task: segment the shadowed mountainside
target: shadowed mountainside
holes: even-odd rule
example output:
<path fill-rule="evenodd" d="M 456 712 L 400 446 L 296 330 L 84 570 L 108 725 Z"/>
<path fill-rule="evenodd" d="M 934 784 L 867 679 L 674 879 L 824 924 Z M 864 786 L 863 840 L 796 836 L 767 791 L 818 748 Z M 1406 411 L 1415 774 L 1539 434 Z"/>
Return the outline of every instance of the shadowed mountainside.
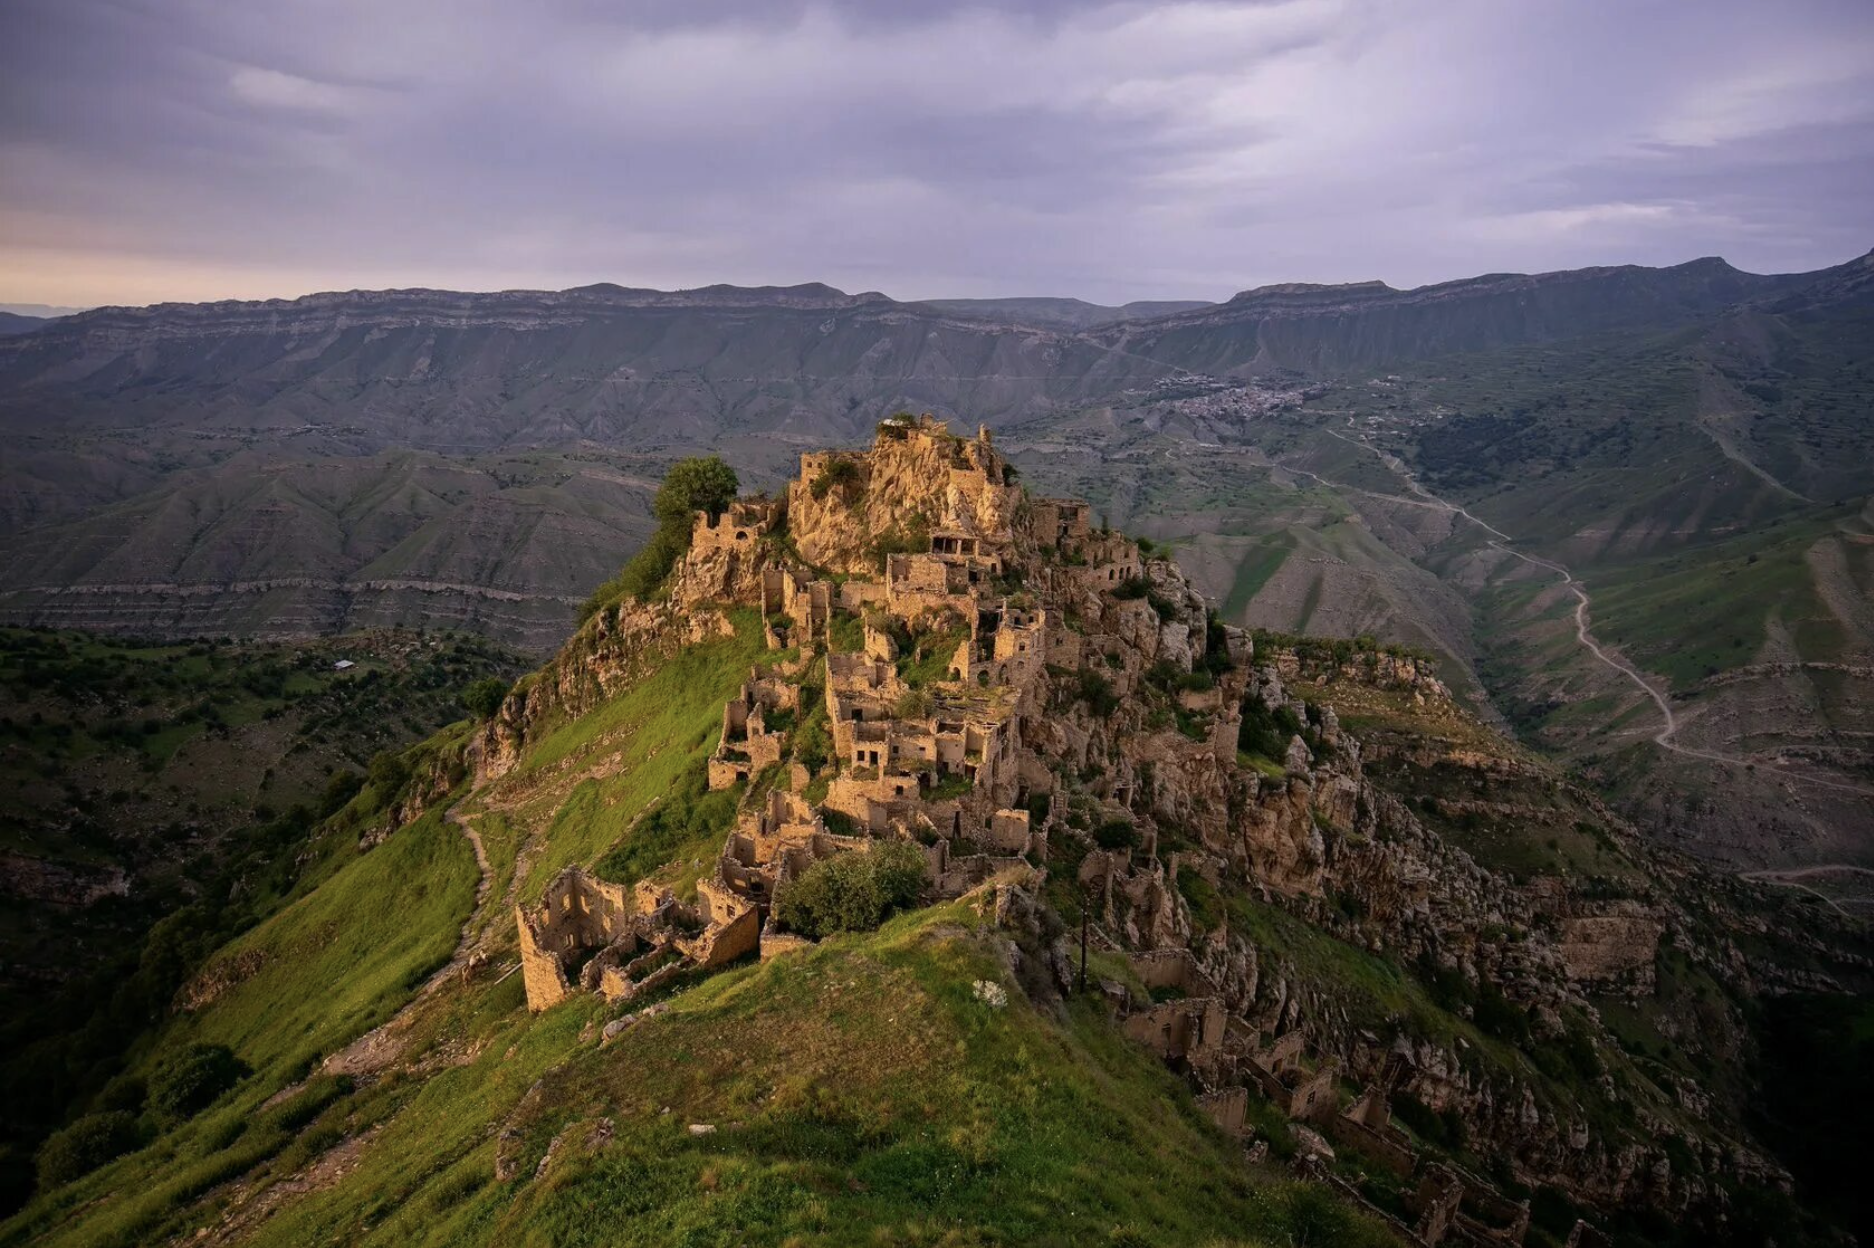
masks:
<path fill-rule="evenodd" d="M 261 302 L 94 309 L 0 342 L 0 430 L 11 442 L 0 484 L 0 531 L 10 539 L 0 570 L 0 614 L 17 621 L 189 633 L 216 629 L 287 633 L 442 617 L 544 651 L 584 594 L 642 538 L 641 503 L 629 483 L 689 447 L 730 450 L 755 480 L 772 479 L 796 444 L 854 439 L 895 409 L 965 412 L 998 428 L 1160 393 L 1199 373 L 1387 366 L 1442 352 L 1564 339 L 1600 330 L 1674 327 L 1747 298 L 1777 297 L 1792 309 L 1826 300 L 1860 271 L 1852 265 L 1808 277 L 1758 277 L 1702 260 L 1667 270 L 1628 268 L 1474 279 L 1400 293 L 1378 284 L 1268 287 L 1213 304 L 1075 334 L 1012 322 L 1141 315 L 1156 305 L 1108 309 L 1062 300 L 897 302 L 875 293 L 848 295 L 823 285 L 658 292 L 602 284 L 561 292 L 356 291 Z M 626 488 L 608 501 L 590 489 L 594 456 Z M 531 462 L 519 472 L 466 457 L 519 452 Z M 382 457 L 402 450 L 450 458 L 451 464 Z"/>

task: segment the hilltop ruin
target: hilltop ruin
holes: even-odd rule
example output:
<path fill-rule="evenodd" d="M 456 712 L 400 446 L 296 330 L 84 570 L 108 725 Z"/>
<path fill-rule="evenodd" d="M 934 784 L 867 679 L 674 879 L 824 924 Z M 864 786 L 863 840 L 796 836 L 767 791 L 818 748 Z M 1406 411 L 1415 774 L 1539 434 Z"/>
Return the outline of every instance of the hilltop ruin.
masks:
<path fill-rule="evenodd" d="M 1588 1009 L 1588 991 L 1643 991 L 1666 919 L 1646 903 L 1582 898 L 1552 878 L 1523 885 L 1478 866 L 1366 777 L 1363 742 L 1291 685 L 1338 680 L 1448 709 L 1449 692 L 1412 656 L 1372 649 L 1323 661 L 1280 647 L 1262 655 L 1246 633 L 1217 621 L 1171 560 L 1098 523 L 1084 501 L 1029 496 L 985 429 L 968 439 L 929 418 L 885 421 L 870 450 L 807 453 L 783 495 L 740 499 L 719 517 L 700 514 L 662 602 L 613 607 L 592 628 L 617 670 L 636 670 L 664 647 L 723 633 L 729 610 L 758 611 L 769 654 L 725 703 L 707 785 L 743 794 L 734 825 L 691 892 L 644 880 L 631 890 L 569 867 L 517 915 L 528 1005 L 542 1011 L 582 989 L 626 1001 L 683 975 L 802 946 L 777 915 L 777 899 L 816 862 L 890 841 L 919 847 L 932 900 L 992 884 L 1013 914 L 1044 898 L 1078 907 L 1095 946 L 1122 958 L 1129 979 L 1098 984 L 1126 1032 L 1184 1074 L 1221 1128 L 1247 1137 L 1250 1098 L 1359 1152 L 1412 1190 L 1392 1208 L 1374 1206 L 1410 1242 L 1520 1243 L 1529 1204 L 1505 1199 L 1492 1181 L 1432 1155 L 1390 1120 L 1394 1094 L 1462 1118 L 1473 1139 L 1501 1141 L 1516 1174 L 1565 1188 L 1584 1205 L 1619 1204 L 1648 1182 L 1632 1142 L 1597 1138 L 1585 1121 L 1513 1084 L 1489 1085 L 1447 1051 L 1366 1032 L 1289 980 L 1270 951 L 1192 903 L 1226 884 L 1294 910 L 1348 941 L 1509 993 L 1522 1011 L 1550 1021 Z M 530 719 L 550 712 L 519 698 L 482 747 L 485 774 L 510 766 Z M 576 714 L 621 678 L 566 667 L 552 694 Z M 1060 941 L 1046 955 L 1064 987 L 1073 959 Z M 1452 748 L 1452 767 L 1511 766 Z"/>

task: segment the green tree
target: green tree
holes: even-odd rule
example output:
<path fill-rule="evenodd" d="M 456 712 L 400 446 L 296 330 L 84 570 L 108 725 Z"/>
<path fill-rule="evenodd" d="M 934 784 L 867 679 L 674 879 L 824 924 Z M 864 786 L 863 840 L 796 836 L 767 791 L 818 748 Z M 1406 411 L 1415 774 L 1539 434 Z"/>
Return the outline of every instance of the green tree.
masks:
<path fill-rule="evenodd" d="M 464 692 L 462 700 L 467 709 L 479 719 L 491 718 L 499 709 L 506 697 L 510 687 L 509 683 L 497 677 L 488 677 L 472 683 Z"/>
<path fill-rule="evenodd" d="M 653 513 L 663 525 L 679 525 L 687 535 L 692 525 L 693 513 L 705 511 L 712 517 L 720 516 L 734 500 L 739 489 L 739 480 L 734 470 L 718 456 L 684 458 L 669 470 L 653 502 Z"/>
<path fill-rule="evenodd" d="M 48 1138 L 37 1152 L 37 1169 L 41 1186 L 49 1190 L 73 1181 L 120 1155 L 136 1148 L 141 1143 L 136 1120 L 131 1113 L 119 1110 L 84 1116 Z"/>
<path fill-rule="evenodd" d="M 865 851 L 842 853 L 815 863 L 781 890 L 775 901 L 776 916 L 787 928 L 816 939 L 839 932 L 873 930 L 893 912 L 914 904 L 928 879 L 923 851 L 906 841 L 875 842 Z"/>
<path fill-rule="evenodd" d="M 720 516 L 735 499 L 740 483 L 734 470 L 718 456 L 685 458 L 671 467 L 653 500 L 652 510 L 660 525 L 638 552 L 614 578 L 598 587 L 585 603 L 580 616 L 582 621 L 626 595 L 644 601 L 662 586 L 679 559 L 689 550 L 695 512 L 702 511 L 713 517 Z"/>

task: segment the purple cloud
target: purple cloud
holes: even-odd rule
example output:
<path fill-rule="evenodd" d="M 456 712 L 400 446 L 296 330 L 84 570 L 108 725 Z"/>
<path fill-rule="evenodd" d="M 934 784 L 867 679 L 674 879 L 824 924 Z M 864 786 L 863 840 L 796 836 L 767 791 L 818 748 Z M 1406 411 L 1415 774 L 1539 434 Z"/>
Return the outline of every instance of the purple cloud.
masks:
<path fill-rule="evenodd" d="M 231 5 L 200 0 L 15 0 L 0 17 L 0 297 L 62 304 L 280 295 L 351 286 L 559 287 L 601 280 L 660 286 L 817 280 L 904 297 L 1048 293 L 1099 299 L 1214 297 L 1265 281 L 1383 279 L 1402 286 L 1492 270 L 1676 261 L 1714 253 L 1757 271 L 1819 267 L 1867 249 L 1874 198 L 1874 10 L 1862 3 L 1713 1 L 1689 20 L 1683 5 L 1612 0 L 1540 7 L 1460 0 L 1401 7 L 1372 0 L 1290 0 L 1286 3 L 807 3 L 499 4 L 349 0 Z"/>

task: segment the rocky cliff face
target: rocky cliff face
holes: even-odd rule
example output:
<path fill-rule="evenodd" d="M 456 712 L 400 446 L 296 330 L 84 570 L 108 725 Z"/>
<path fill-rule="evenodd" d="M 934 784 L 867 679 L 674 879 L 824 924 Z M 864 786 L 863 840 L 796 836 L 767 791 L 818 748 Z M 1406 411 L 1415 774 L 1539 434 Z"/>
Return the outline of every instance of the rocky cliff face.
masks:
<path fill-rule="evenodd" d="M 1005 534 L 1012 530 L 1021 492 L 1008 484 L 1008 471 L 985 435 L 972 442 L 952 436 L 917 436 L 910 422 L 888 421 L 873 450 L 865 453 L 811 453 L 802 457 L 801 475 L 787 485 L 788 531 L 802 558 L 812 565 L 847 574 L 877 572 L 881 539 L 908 548 L 927 544 L 933 530 L 947 527 L 970 536 Z"/>
<path fill-rule="evenodd" d="M 825 808 L 872 837 L 919 839 L 955 860 L 978 837 L 987 845 L 1021 813 L 1019 840 L 1043 876 L 1017 887 L 1034 933 L 1062 930 L 1050 907 L 1082 908 L 1097 945 L 1149 968 L 1188 958 L 1182 991 L 1213 994 L 1223 1032 L 1168 1052 L 1211 1098 L 1242 1085 L 1268 1037 L 1443 1125 L 1447 1148 L 1491 1159 L 1496 1182 L 1551 1189 L 1585 1209 L 1657 1208 L 1718 1226 L 1733 1184 L 1788 1185 L 1742 1125 L 1742 1086 L 1702 1083 L 1663 1063 L 1636 1060 L 1610 1018 L 1660 1013 L 1662 1034 L 1692 1062 L 1741 1064 L 1748 1049 L 1742 1003 L 1780 970 L 1747 957 L 1738 944 L 1803 940 L 1730 901 L 1695 867 L 1648 849 L 1598 801 L 1475 723 L 1420 659 L 1374 648 L 1252 638 L 1214 622 L 1174 562 L 1071 520 L 1071 503 L 1022 498 L 986 435 L 967 441 L 922 423 L 882 429 L 871 452 L 806 456 L 784 506 L 757 504 L 764 530 L 702 529 L 662 601 L 602 611 L 536 680 L 522 684 L 473 748 L 482 782 L 497 781 L 539 734 L 590 711 L 685 645 L 733 631 L 727 610 L 762 611 L 772 644 L 802 651 L 760 680 L 829 680 L 828 707 L 868 729 L 873 754 L 841 745 L 816 775 L 796 761 L 785 789 L 827 793 Z M 916 711 L 887 671 L 876 700 L 830 686 L 920 655 L 915 640 L 961 624 L 968 638 Z M 985 726 L 972 793 L 935 797 L 946 716 Z M 1597 872 L 1571 873 L 1526 852 L 1548 827 L 1595 828 Z M 1140 1035 L 1186 1010 L 1111 985 Z M 830 650 L 838 616 L 866 612 L 865 661 Z M 878 571 L 877 537 L 886 533 L 930 547 Z M 1288 1110 L 1337 1131 L 1339 1100 Z M 1074 953 L 1059 939 L 1039 960 L 1064 980 Z M 937 870 L 960 889 L 978 877 Z M 919 735 L 939 741 L 932 769 Z"/>

